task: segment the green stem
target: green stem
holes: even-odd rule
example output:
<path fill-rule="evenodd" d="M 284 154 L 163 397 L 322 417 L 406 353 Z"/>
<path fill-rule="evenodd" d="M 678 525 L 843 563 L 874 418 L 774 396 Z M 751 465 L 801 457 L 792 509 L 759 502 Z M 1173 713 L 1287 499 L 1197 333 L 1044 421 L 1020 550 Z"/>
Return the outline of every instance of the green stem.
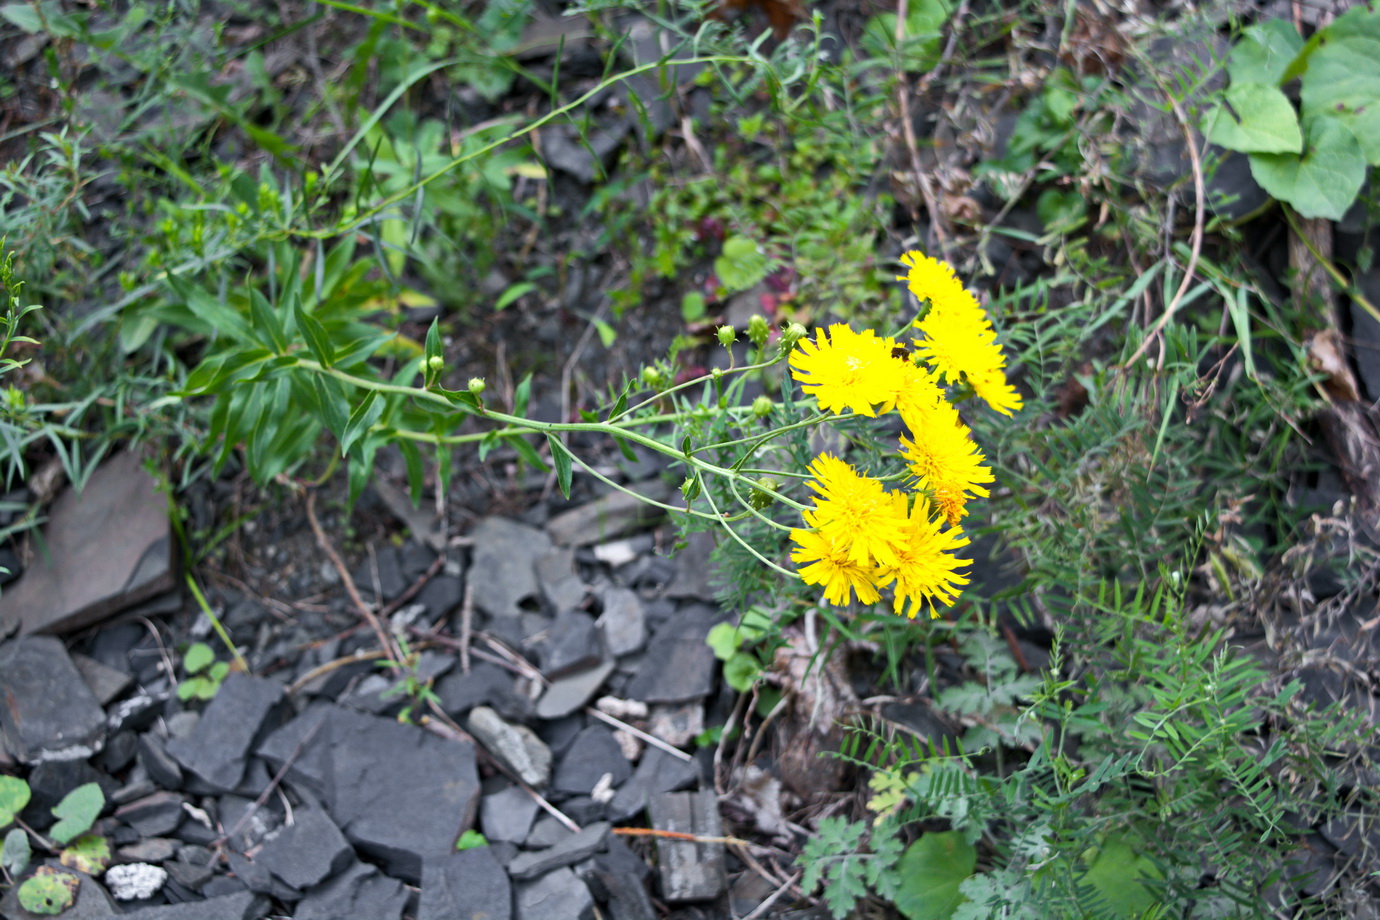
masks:
<path fill-rule="evenodd" d="M 715 504 L 710 490 L 706 489 L 702 493 L 717 515 L 715 519 L 723 523 L 724 530 L 738 543 L 753 556 L 768 567 L 790 578 L 799 578 L 798 573 L 787 570 L 764 556 L 747 542 L 728 524 Z"/>
<path fill-rule="evenodd" d="M 206 600 L 190 572 L 185 574 L 185 580 L 202 611 L 207 617 L 223 643 L 235 659 L 244 674 L 251 674 L 249 665 L 232 641 L 220 620 Z"/>

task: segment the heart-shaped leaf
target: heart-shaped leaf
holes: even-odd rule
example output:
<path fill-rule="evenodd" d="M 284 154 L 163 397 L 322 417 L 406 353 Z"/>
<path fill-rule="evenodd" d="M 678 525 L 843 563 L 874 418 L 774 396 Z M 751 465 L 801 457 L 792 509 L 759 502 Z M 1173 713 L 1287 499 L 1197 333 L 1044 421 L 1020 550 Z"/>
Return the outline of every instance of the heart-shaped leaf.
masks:
<path fill-rule="evenodd" d="M 1348 35 L 1325 43 L 1313 54 L 1301 85 L 1300 100 L 1304 118 L 1325 117 L 1336 120 L 1347 127 L 1357 137 L 1368 163 L 1380 165 L 1380 39 L 1357 35 Z"/>
<path fill-rule="evenodd" d="M 896 865 L 896 874 L 900 877 L 894 906 L 909 920 L 947 920 L 965 899 L 958 887 L 972 874 L 976 865 L 976 850 L 956 831 L 926 833 L 908 848 Z"/>
<path fill-rule="evenodd" d="M 18 895 L 21 905 L 29 912 L 41 915 L 58 915 L 71 906 L 80 883 L 77 876 L 45 866 L 38 869 L 35 875 L 19 886 Z"/>
<path fill-rule="evenodd" d="M 28 785 L 25 781 L 15 777 L 0 775 L 0 827 L 4 827 L 13 821 L 29 802 L 31 793 Z"/>
<path fill-rule="evenodd" d="M 1290 64 L 1303 48 L 1304 41 L 1292 24 L 1282 19 L 1270 19 L 1245 30 L 1231 52 L 1227 70 L 1233 83 L 1258 83 L 1278 86 Z"/>
<path fill-rule="evenodd" d="M 60 819 L 49 831 L 49 836 L 59 843 L 65 845 L 90 829 L 104 806 L 105 800 L 99 785 L 93 782 L 78 787 L 70 792 L 52 809 L 52 813 Z"/>
<path fill-rule="evenodd" d="M 1300 153 L 1303 140 L 1295 110 L 1279 87 L 1262 83 L 1235 83 L 1224 93 L 1224 103 L 1214 108 L 1205 119 L 1209 141 L 1231 150 L 1250 153 Z"/>
<path fill-rule="evenodd" d="M 105 871 L 111 859 L 111 853 L 107 839 L 99 835 L 89 834 L 79 837 L 63 850 L 59 858 L 62 865 L 95 877 Z"/>
<path fill-rule="evenodd" d="M 1291 205 L 1304 217 L 1339 220 L 1356 198 L 1365 179 L 1366 159 L 1358 141 L 1349 129 L 1331 118 L 1318 118 L 1306 125 L 1307 144 L 1304 154 L 1252 154 L 1250 158 L 1251 172 L 1257 183 L 1272 196 Z"/>

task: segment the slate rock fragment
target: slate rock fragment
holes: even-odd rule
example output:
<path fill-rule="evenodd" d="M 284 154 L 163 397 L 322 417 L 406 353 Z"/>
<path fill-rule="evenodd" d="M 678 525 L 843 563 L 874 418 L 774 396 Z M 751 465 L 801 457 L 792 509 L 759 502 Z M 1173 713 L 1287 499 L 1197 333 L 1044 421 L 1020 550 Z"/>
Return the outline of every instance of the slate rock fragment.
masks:
<path fill-rule="evenodd" d="M 508 865 L 508 872 L 516 881 L 529 880 L 545 874 L 558 867 L 572 865 L 590 857 L 604 848 L 611 825 L 601 822 L 585 826 L 577 833 L 568 835 L 552 846 L 541 850 L 519 853 Z"/>
<path fill-rule="evenodd" d="M 48 761 L 85 760 L 102 748 L 106 732 L 105 713 L 74 665 L 60 640 L 47 636 L 28 636 L 0 644 L 0 741 L 17 760 L 31 765 Z"/>
<path fill-rule="evenodd" d="M 574 549 L 562 548 L 536 559 L 534 571 L 543 595 L 551 609 L 559 614 L 579 607 L 584 600 L 587 588 L 576 572 Z"/>
<path fill-rule="evenodd" d="M 119 914 L 111 913 L 96 920 L 150 920 L 256 920 L 266 915 L 267 905 L 250 891 L 179 904 L 145 907 Z"/>
<path fill-rule="evenodd" d="M 536 801 L 522 789 L 516 786 L 511 786 L 484 796 L 480 806 L 480 818 L 483 835 L 491 842 L 509 842 L 520 845 L 527 837 L 539 807 Z"/>
<path fill-rule="evenodd" d="M 126 671 L 110 667 L 92 658 L 79 654 L 71 654 L 71 660 L 92 692 L 98 703 L 103 707 L 121 696 L 133 684 L 133 676 Z"/>
<path fill-rule="evenodd" d="M 615 662 L 610 658 L 590 668 L 571 673 L 553 680 L 537 703 L 536 714 L 543 719 L 558 719 L 570 715 L 588 703 L 604 684 L 615 667 Z"/>
<path fill-rule="evenodd" d="M 713 689 L 715 657 L 705 640 L 710 629 L 723 616 L 711 607 L 700 606 L 665 622 L 649 640 L 645 656 L 635 676 L 624 693 L 628 698 L 650 703 L 684 702 L 707 696 Z"/>
<path fill-rule="evenodd" d="M 106 461 L 93 473 L 80 493 L 70 487 L 53 503 L 43 534 L 47 552 L 27 569 L 22 577 L 0 595 L 0 636 L 19 628 L 20 634 L 69 632 L 91 625 L 120 610 L 169 591 L 174 587 L 174 556 L 166 500 L 136 454 L 122 453 Z"/>
<path fill-rule="evenodd" d="M 561 867 L 532 881 L 519 883 L 516 887 L 516 920 L 592 920 L 596 908 L 587 886 L 570 868 Z"/>
<path fill-rule="evenodd" d="M 599 664 L 605 656 L 603 636 L 590 615 L 579 611 L 567 610 L 556 617 L 542 646 L 543 673 L 549 678 L 559 677 L 568 673 L 584 670 Z"/>
<path fill-rule="evenodd" d="M 508 876 L 489 847 L 479 847 L 442 856 L 426 858 L 424 864 L 418 920 L 510 920 L 513 910 L 512 886 Z"/>
<path fill-rule="evenodd" d="M 433 687 L 443 710 L 454 718 L 459 718 L 477 706 L 489 706 L 507 720 L 518 721 L 532 712 L 532 702 L 519 696 L 515 690 L 513 675 L 498 666 L 484 661 L 472 661 L 469 674 L 455 668 L 439 678 Z"/>
<path fill-rule="evenodd" d="M 648 747 L 632 777 L 621 786 L 608 808 L 609 817 L 615 821 L 625 820 L 643 812 L 652 796 L 683 789 L 699 781 L 699 767 L 693 761 L 687 762 L 657 748 Z"/>
<path fill-rule="evenodd" d="M 176 790 L 182 788 L 183 776 L 180 766 L 167 752 L 165 743 L 152 732 L 145 732 L 137 738 L 137 758 L 153 782 L 163 789 Z"/>
<path fill-rule="evenodd" d="M 664 512 L 622 491 L 613 491 L 598 499 L 557 515 L 548 522 L 547 531 L 556 544 L 564 546 L 581 546 L 604 542 L 633 530 L 656 522 L 664 516 Z M 665 502 L 670 498 L 674 487 L 659 477 L 628 485 L 631 491 L 656 501 Z"/>
<path fill-rule="evenodd" d="M 602 725 L 591 725 L 579 733 L 562 759 L 555 773 L 552 787 L 558 791 L 575 794 L 589 794 L 607 773 L 611 778 L 612 784 L 617 787 L 631 776 L 632 768 L 610 730 Z"/>
<path fill-rule="evenodd" d="M 471 733 L 492 755 L 511 770 L 519 779 L 533 787 L 544 786 L 550 777 L 552 761 L 550 748 L 527 726 L 507 724 L 492 708 L 480 706 L 471 711 L 467 724 Z"/>
<path fill-rule="evenodd" d="M 717 843 L 700 843 L 663 837 L 656 837 L 661 894 L 667 902 L 676 903 L 713 899 L 723 892 L 726 882 L 722 845 Z M 698 793 L 672 793 L 655 796 L 649 801 L 648 810 L 653 829 L 705 837 L 720 837 L 722 833 L 717 798 L 712 792 Z"/>
<path fill-rule="evenodd" d="M 305 893 L 293 914 L 295 920 L 399 920 L 410 897 L 402 883 L 381 873 L 377 867 L 356 861 L 345 870 Z"/>
<path fill-rule="evenodd" d="M 438 574 L 427 581 L 415 597 L 415 601 L 425 606 L 432 621 L 448 616 L 460 606 L 463 600 L 463 582 L 461 578 L 446 574 Z"/>
<path fill-rule="evenodd" d="M 227 865 L 237 878 L 245 884 L 250 891 L 269 896 L 281 901 L 294 902 L 300 899 L 302 895 L 300 891 L 286 884 L 276 877 L 266 863 L 253 860 L 238 852 L 230 851 L 227 856 Z"/>
<path fill-rule="evenodd" d="M 170 739 L 166 752 L 216 791 L 229 792 L 236 789 L 244 776 L 247 756 L 252 743 L 283 696 L 283 686 L 276 681 L 233 672 L 225 680 L 188 737 Z"/>
<path fill-rule="evenodd" d="M 480 522 L 470 535 L 475 544 L 470 575 L 473 601 L 479 609 L 495 617 L 516 617 L 524 612 L 524 601 L 529 607 L 539 603 L 539 589 L 534 568 L 536 560 L 550 553 L 552 548 L 551 540 L 541 530 L 501 517 L 489 517 Z"/>
<path fill-rule="evenodd" d="M 325 812 L 316 807 L 305 807 L 294 810 L 292 823 L 268 837 L 256 858 L 269 866 L 274 875 L 292 887 L 304 890 L 312 887 L 345 867 L 353 860 L 354 854 L 347 840 Z"/>
<path fill-rule="evenodd" d="M 170 791 L 160 791 L 124 805 L 115 811 L 115 817 L 132 827 L 143 837 L 157 837 L 169 834 L 180 825 L 184 817 L 183 804 L 186 800 L 184 796 Z"/>
<path fill-rule="evenodd" d="M 387 873 L 407 881 L 418 881 L 425 855 L 451 852 L 459 835 L 474 824 L 480 792 L 473 745 L 466 742 L 444 739 L 417 727 L 318 702 L 268 737 L 258 751 L 276 769 L 295 756 L 287 777 L 320 800 L 347 838 L 363 852 L 381 861 Z"/>
<path fill-rule="evenodd" d="M 597 622 L 603 631 L 610 654 L 620 656 L 634 653 L 643 647 L 647 638 L 646 618 L 642 599 L 633 591 L 627 588 L 611 587 L 604 590 L 602 597 L 603 611 Z"/>

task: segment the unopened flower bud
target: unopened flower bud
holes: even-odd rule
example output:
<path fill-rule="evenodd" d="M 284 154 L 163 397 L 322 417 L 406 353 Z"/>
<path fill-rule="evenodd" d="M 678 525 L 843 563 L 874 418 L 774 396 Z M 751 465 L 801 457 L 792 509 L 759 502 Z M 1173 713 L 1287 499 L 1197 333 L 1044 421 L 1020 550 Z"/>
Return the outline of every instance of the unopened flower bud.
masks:
<path fill-rule="evenodd" d="M 736 330 L 730 325 L 719 326 L 715 333 L 719 344 L 726 348 L 730 347 L 736 340 Z"/>
<path fill-rule="evenodd" d="M 468 380 L 468 391 L 475 396 L 482 394 L 486 388 L 486 384 L 483 378 L 475 377 Z"/>
<path fill-rule="evenodd" d="M 648 366 L 643 368 L 641 375 L 642 382 L 653 387 L 660 386 L 663 376 L 660 370 L 654 366 Z"/>
<path fill-rule="evenodd" d="M 687 477 L 683 482 L 681 488 L 682 495 L 687 503 L 694 501 L 699 495 L 701 491 L 701 483 L 697 477 Z"/>
<path fill-rule="evenodd" d="M 723 369 L 719 367 L 716 367 L 711 370 L 711 375 L 713 379 L 717 381 L 717 380 L 721 379 L 724 373 Z"/>
<path fill-rule="evenodd" d="M 770 327 L 765 318 L 760 315 L 754 315 L 750 317 L 748 325 L 748 337 L 752 343 L 760 347 L 766 342 L 770 334 Z"/>
<path fill-rule="evenodd" d="M 784 329 L 782 335 L 782 347 L 788 350 L 794 346 L 796 342 L 807 336 L 808 332 L 804 326 L 797 322 L 791 322 Z"/>
<path fill-rule="evenodd" d="M 756 487 L 751 490 L 748 497 L 748 503 L 756 510 L 764 510 L 772 505 L 775 499 L 769 492 L 778 490 L 782 486 L 778 481 L 770 477 L 761 477 L 757 482 Z"/>
<path fill-rule="evenodd" d="M 774 403 L 772 399 L 765 395 L 759 395 L 753 402 L 751 407 L 754 415 L 758 418 L 764 418 L 771 413 L 774 408 Z"/>
<path fill-rule="evenodd" d="M 444 367 L 444 360 L 442 356 L 434 355 L 427 359 L 427 368 L 432 373 L 439 373 Z"/>

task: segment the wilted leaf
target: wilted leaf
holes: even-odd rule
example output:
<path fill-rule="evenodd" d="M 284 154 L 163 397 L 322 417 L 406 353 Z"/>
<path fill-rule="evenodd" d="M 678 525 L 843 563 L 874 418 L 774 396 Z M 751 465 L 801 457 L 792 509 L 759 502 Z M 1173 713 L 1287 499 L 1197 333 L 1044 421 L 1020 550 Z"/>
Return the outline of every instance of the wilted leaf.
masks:
<path fill-rule="evenodd" d="M 58 915 L 71 906 L 74 900 L 80 881 L 75 875 L 57 870 L 51 867 L 43 866 L 38 869 L 35 875 L 19 886 L 18 895 L 21 905 L 32 913 L 43 915 Z"/>
<path fill-rule="evenodd" d="M 110 861 L 111 854 L 108 842 L 103 836 L 89 834 L 77 838 L 59 855 L 60 862 L 65 866 L 92 876 L 98 876 L 103 873 Z"/>

